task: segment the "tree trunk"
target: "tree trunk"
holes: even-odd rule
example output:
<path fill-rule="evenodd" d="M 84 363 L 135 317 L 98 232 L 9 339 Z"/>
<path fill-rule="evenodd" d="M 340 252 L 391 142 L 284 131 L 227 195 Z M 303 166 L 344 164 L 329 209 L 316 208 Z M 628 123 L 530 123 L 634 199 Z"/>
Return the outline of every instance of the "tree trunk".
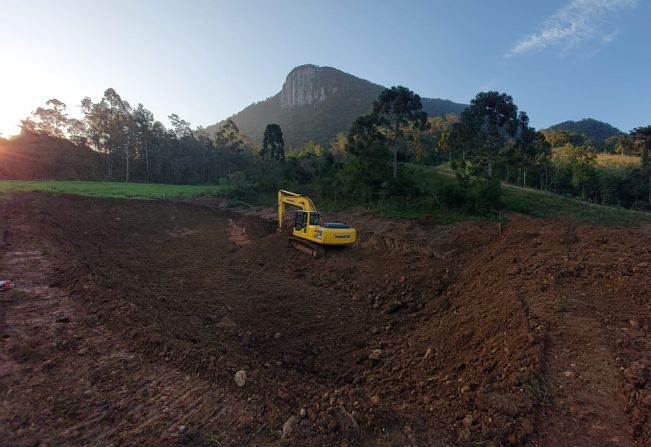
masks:
<path fill-rule="evenodd" d="M 128 148 L 125 152 L 126 166 L 125 183 L 128 183 L 129 181 L 130 162 L 130 158 Z"/>
<path fill-rule="evenodd" d="M 145 133 L 144 144 L 145 142 L 145 148 L 146 168 L 146 182 L 148 183 L 150 182 L 149 163 L 148 150 L 148 146 L 147 137 Z"/>
<path fill-rule="evenodd" d="M 393 161 L 393 178 L 394 180 L 397 179 L 397 147 L 398 146 L 394 145 L 393 156 L 394 154 Z"/>
<path fill-rule="evenodd" d="M 527 173 L 526 168 L 523 168 L 523 187 L 526 188 L 526 177 Z"/>

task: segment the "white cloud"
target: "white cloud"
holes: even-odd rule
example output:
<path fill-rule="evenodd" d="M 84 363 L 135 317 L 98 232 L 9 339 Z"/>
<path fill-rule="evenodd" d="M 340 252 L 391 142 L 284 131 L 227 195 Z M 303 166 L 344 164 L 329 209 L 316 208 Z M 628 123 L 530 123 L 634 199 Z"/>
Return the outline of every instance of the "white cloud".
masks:
<path fill-rule="evenodd" d="M 506 56 L 512 56 L 524 53 L 532 50 L 550 47 L 558 47 L 564 50 L 573 48 L 584 42 L 592 40 L 599 40 L 605 43 L 612 42 L 618 33 L 616 30 L 608 29 L 614 13 L 623 9 L 636 7 L 640 0 L 571 0 L 569 4 L 558 10 L 543 23 L 542 28 L 539 32 L 526 36 L 517 42 Z"/>
<path fill-rule="evenodd" d="M 619 30 L 615 30 L 615 31 L 605 34 L 601 37 L 602 41 L 605 43 L 609 43 L 613 41 L 617 36 L 619 34 Z"/>

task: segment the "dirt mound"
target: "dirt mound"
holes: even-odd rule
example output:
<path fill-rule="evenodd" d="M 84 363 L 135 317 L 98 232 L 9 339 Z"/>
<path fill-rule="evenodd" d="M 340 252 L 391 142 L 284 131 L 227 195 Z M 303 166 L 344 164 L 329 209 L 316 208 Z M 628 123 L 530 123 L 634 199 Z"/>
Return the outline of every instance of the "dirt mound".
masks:
<path fill-rule="evenodd" d="M 292 249 L 266 212 L 246 212 L 171 202 L 103 200 L 31 192 L 4 203 L 5 251 L 0 266 L 18 281 L 32 274 L 32 287 L 21 286 L 0 296 L 1 355 L 8 366 L 0 371 L 2 437 L 12 445 L 39 442 L 85 445 L 87 433 L 103 434 L 98 443 L 206 445 L 524 445 L 643 445 L 651 434 L 649 273 L 651 232 L 601 229 L 512 216 L 499 237 L 493 223 L 466 223 L 434 228 L 357 216 L 345 216 L 359 231 L 360 243 L 345 249 L 329 250 L 324 258 L 314 259 Z M 12 264 L 12 253 L 37 250 L 43 262 Z"/>

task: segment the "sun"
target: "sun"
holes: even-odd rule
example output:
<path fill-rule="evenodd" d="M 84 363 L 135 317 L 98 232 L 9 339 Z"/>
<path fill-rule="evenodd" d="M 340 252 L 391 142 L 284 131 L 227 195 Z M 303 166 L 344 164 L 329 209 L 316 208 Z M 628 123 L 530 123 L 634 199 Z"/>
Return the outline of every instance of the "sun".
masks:
<path fill-rule="evenodd" d="M 20 129 L 19 124 L 21 119 L 23 119 L 30 114 L 25 112 L 25 110 L 29 110 L 29 106 L 27 106 L 18 98 L 13 93 L 4 91 L 0 88 L 1 97 L 0 104 L 0 137 L 7 138 L 20 134 Z"/>
<path fill-rule="evenodd" d="M 39 77 L 39 72 L 30 65 L 28 61 L 18 58 L 13 63 L 12 70 L 0 70 L 0 133 L 4 139 L 20 134 L 20 120 L 27 118 L 37 106 L 45 101 L 42 97 L 47 95 L 42 92 L 47 87 Z"/>
<path fill-rule="evenodd" d="M 12 125 L 4 123 L 0 123 L 0 137 L 6 139 L 10 137 L 18 135 L 20 132 L 20 127 L 16 125 L 12 126 Z"/>

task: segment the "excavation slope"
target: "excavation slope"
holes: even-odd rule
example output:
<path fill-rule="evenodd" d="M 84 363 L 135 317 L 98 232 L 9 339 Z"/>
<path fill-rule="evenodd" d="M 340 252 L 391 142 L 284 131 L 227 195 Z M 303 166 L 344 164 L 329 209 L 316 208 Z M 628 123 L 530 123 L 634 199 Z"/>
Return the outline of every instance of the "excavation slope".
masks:
<path fill-rule="evenodd" d="M 298 446 L 387 445 L 642 445 L 651 434 L 649 368 L 649 274 L 651 231 L 603 229 L 512 215 L 500 235 L 494 223 L 466 223 L 430 228 L 412 223 L 385 221 L 363 216 L 348 216 L 359 232 L 360 242 L 353 247 L 328 251 L 324 258 L 313 259 L 292 249 L 264 213 L 245 213 L 214 206 L 158 201 L 126 201 L 31 193 L 1 201 L 3 245 L 0 268 L 16 280 L 16 288 L 0 295 L 0 400 L 0 437 L 6 445 L 52 444 L 57 445 L 294 445 Z M 238 370 L 246 373 L 244 387 L 233 380 Z"/>

